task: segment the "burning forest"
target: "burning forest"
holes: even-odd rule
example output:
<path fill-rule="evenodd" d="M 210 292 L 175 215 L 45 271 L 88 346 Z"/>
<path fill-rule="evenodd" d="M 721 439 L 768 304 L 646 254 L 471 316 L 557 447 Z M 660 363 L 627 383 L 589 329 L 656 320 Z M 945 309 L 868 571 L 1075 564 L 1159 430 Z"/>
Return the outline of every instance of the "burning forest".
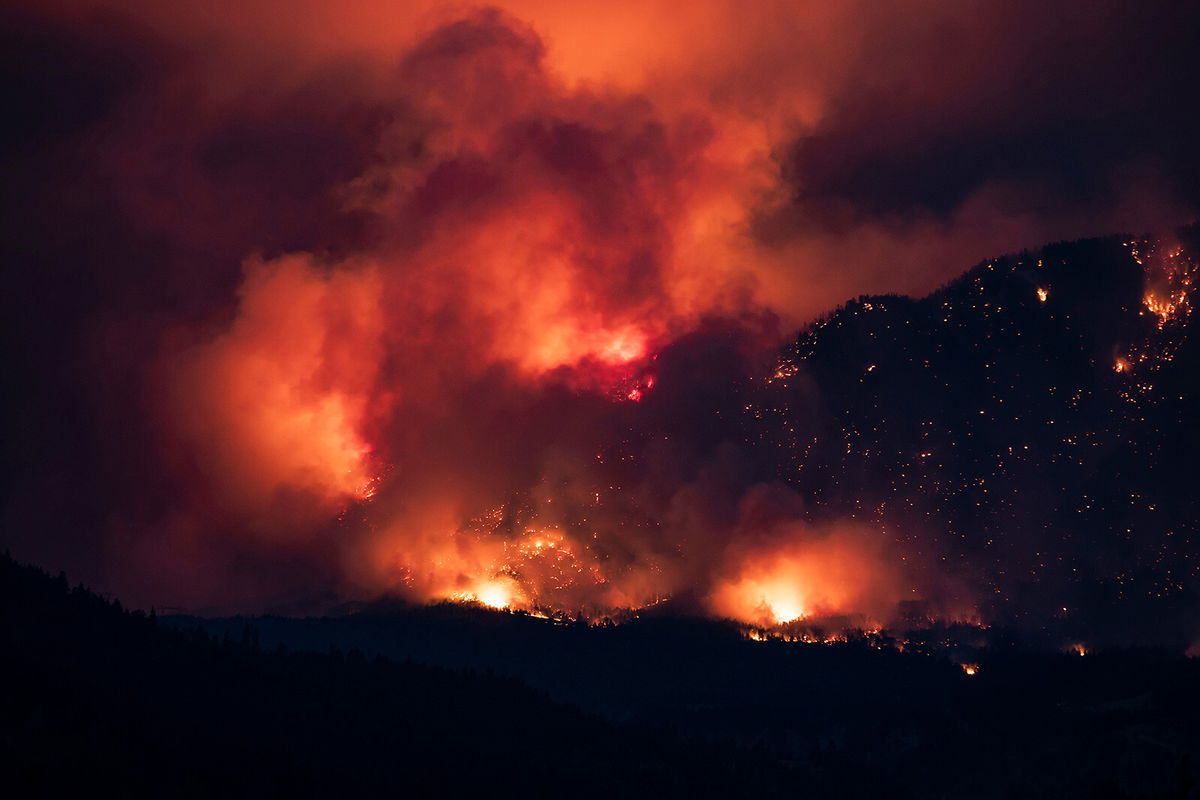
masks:
<path fill-rule="evenodd" d="M 745 38 L 712 39 L 734 12 L 718 2 L 691 16 L 660 4 L 692 48 L 622 34 L 642 13 L 623 6 L 587 46 L 592 19 L 520 4 L 454 12 L 418 4 L 338 21 L 338 41 L 313 38 L 331 8 L 279 25 L 265 2 L 220 20 L 201 8 L 80 2 L 8 9 L 13 66 L 50 82 L 12 141 L 8 185 L 31 200 L 6 216 L 9 251 L 31 260 L 13 298 L 47 296 L 43 311 L 13 308 L 22 384 L 71 391 L 22 405 L 7 529 L 13 550 L 73 567 L 135 602 L 218 612 L 317 611 L 380 597 L 460 601 L 571 618 L 621 618 L 655 605 L 764 627 L 843 618 L 868 629 L 925 622 L 1017 625 L 1077 638 L 1126 638 L 1139 612 L 1172 619 L 1148 638 L 1194 637 L 1195 515 L 1180 481 L 1149 476 L 1182 466 L 1178 431 L 1194 424 L 1189 325 L 1197 251 L 1177 226 L 1190 218 L 1192 184 L 1162 166 L 1174 140 L 1152 137 L 1110 162 L 1094 154 L 1072 167 L 1109 190 L 1105 201 L 1075 197 L 1047 164 L 959 176 L 938 187 L 903 177 L 941 145 L 920 120 L 893 142 L 874 123 L 888 102 L 854 87 L 866 72 L 898 59 L 928 81 L 913 106 L 961 100 L 961 85 L 933 79 L 921 29 L 888 40 L 844 10 L 780 7 L 738 18 Z M 1015 32 L 1025 12 L 996 4 L 994 31 L 915 3 L 973 41 L 1027 47 Z M 1152 223 L 1156 235 L 1034 250 L 954 275 L 971 261 L 1057 238 Z M 1112 85 L 1121 113 L 1183 113 Z M 1000 209 L 1057 191 L 1059 210 L 1023 219 Z M 996 146 L 967 123 L 951 123 L 960 148 Z M 1117 16 L 1084 24 L 1097 37 L 1144 21 Z M 779 40 L 771 25 L 783 18 L 812 49 Z M 95 532 L 54 538 L 31 532 L 70 524 Z M 1134 48 L 1096 66 L 1106 76 L 1142 51 Z M 995 85 L 1002 104 L 1042 101 Z M 980 63 L 963 53 L 962 69 L 988 84 Z M 392 13 L 390 39 L 365 25 Z M 1012 147 L 1038 134 L 1022 126 L 1007 132 Z M 1170 71 L 1169 49 L 1142 72 Z M 879 186 L 861 184 L 876 161 Z"/>
<path fill-rule="evenodd" d="M 0 4 L 0 82 L 10 122 L 0 136 L 6 385 L 4 454 L 2 629 L 28 692 L 0 710 L 38 781 L 63 771 L 49 752 L 84 752 L 96 770 L 159 745 L 98 745 L 156 715 L 143 687 L 176 673 L 255 709 L 256 720 L 288 719 L 288 686 L 341 686 L 348 707 L 327 709 L 330 730 L 380 731 L 358 682 L 397 708 L 436 718 L 464 691 L 492 711 L 460 715 L 481 741 L 528 741 L 540 724 L 580 736 L 569 756 L 541 767 L 557 782 L 595 751 L 636 776 L 665 796 L 706 780 L 710 751 L 733 754 L 712 780 L 790 787 L 802 772 L 834 797 L 869 752 L 859 797 L 903 773 L 935 795 L 978 795 L 904 762 L 912 742 L 963 748 L 981 718 L 995 784 L 1016 791 L 1023 710 L 1048 722 L 1028 752 L 1066 740 L 1094 743 L 1080 781 L 1121 765 L 1099 796 L 1162 796 L 1170 773 L 1186 798 L 1200 734 L 1180 713 L 1200 646 L 1200 510 L 1193 462 L 1200 445 L 1194 294 L 1200 274 L 1200 119 L 1189 80 L 1200 24 L 1194 3 L 863 2 L 496 2 L 260 0 L 234 4 L 140 0 L 11 0 Z M 366 792 L 394 793 L 376 742 L 338 751 L 336 774 Z M 180 752 L 214 752 L 223 725 L 187 703 L 169 720 Z M 296 720 L 270 758 L 281 775 L 320 737 Z M 392 730 L 392 744 L 450 762 L 463 747 Z M 209 719 L 205 742 L 188 740 L 191 717 Z M 112 649 L 89 633 L 89 619 L 124 644 Z M 91 592 L 20 564 L 68 574 Z M 72 663 L 101 663 L 95 684 Z M 1113 722 L 1093 740 L 1087 720 Z"/>

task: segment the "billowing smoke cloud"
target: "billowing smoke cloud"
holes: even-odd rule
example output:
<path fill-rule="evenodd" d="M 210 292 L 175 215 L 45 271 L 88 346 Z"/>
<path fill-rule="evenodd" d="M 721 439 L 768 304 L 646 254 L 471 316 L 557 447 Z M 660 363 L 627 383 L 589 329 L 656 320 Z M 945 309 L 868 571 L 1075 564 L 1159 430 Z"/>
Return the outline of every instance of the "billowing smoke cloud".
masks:
<path fill-rule="evenodd" d="M 820 518 L 758 462 L 737 418 L 749 377 L 772 365 L 772 351 L 794 327 L 855 293 L 928 290 L 985 256 L 1057 238 L 1182 221 L 1195 210 L 1194 112 L 1175 96 L 1194 12 L 1070 5 L 1049 13 L 1021 4 L 864 6 L 619 3 L 604 14 L 518 2 L 480 10 L 370 4 L 353 17 L 324 5 L 249 3 L 215 17 L 203 4 L 81 3 L 7 13 L 5 69 L 21 122 L 5 134 L 4 176 L 19 204 L 5 215 L 4 238 L 19 274 L 4 306 L 26 391 L 13 398 L 5 536 L 17 554 L 68 567 L 139 602 L 222 609 L 309 608 L 386 593 L 598 612 L 672 599 L 743 620 L 850 614 L 885 623 L 914 601 L 951 616 L 970 613 L 970 600 L 932 566 L 936 543 L 910 553 L 871 529 Z"/>

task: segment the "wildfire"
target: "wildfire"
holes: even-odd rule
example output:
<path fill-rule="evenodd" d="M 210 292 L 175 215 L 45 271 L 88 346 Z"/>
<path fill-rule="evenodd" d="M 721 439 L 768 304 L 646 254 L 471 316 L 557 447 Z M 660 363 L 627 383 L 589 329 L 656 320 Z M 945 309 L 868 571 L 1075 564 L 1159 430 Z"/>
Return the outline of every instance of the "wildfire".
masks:
<path fill-rule="evenodd" d="M 1037 296 L 1040 302 L 1044 303 L 1047 301 L 1049 293 L 1047 289 L 1040 287 L 1036 289 Z"/>
<path fill-rule="evenodd" d="M 980 665 L 972 663 L 965 663 L 960 666 L 966 676 L 974 676 L 978 674 Z"/>
<path fill-rule="evenodd" d="M 770 587 L 761 597 L 759 607 L 778 624 L 783 624 L 800 619 L 805 616 L 803 601 L 800 595 L 799 587 L 783 586 Z"/>
<path fill-rule="evenodd" d="M 1144 297 L 1144 303 L 1147 309 L 1158 317 L 1158 327 L 1161 329 L 1179 313 L 1188 307 L 1188 294 L 1186 290 L 1180 290 L 1176 292 L 1160 295 L 1154 291 L 1148 291 Z"/>
<path fill-rule="evenodd" d="M 760 552 L 743 559 L 734 577 L 718 584 L 710 598 L 711 609 L 719 615 L 754 625 L 778 626 L 813 617 L 854 614 L 869 618 L 901 599 L 897 571 L 880 554 L 870 538 L 856 529 Z"/>
<path fill-rule="evenodd" d="M 1129 241 L 1128 246 L 1135 261 L 1142 266 L 1146 274 L 1146 288 L 1143 298 L 1143 303 L 1147 311 L 1157 317 L 1157 326 L 1161 331 L 1170 323 L 1180 321 L 1192 312 L 1191 296 L 1199 266 L 1186 257 L 1182 248 L 1176 247 L 1161 256 L 1152 244 Z"/>
<path fill-rule="evenodd" d="M 493 582 L 482 587 L 476 596 L 479 602 L 490 607 L 499 609 L 508 607 L 513 603 L 514 593 L 511 586 L 499 582 Z"/>
<path fill-rule="evenodd" d="M 626 364 L 646 357 L 648 347 L 645 335 L 635 328 L 626 328 L 621 330 L 607 334 L 596 349 L 596 355 L 606 363 L 615 364 Z"/>
<path fill-rule="evenodd" d="M 610 567 L 599 550 L 600 534 L 595 531 L 549 521 L 554 514 L 563 514 L 552 496 L 536 501 L 506 504 L 476 516 L 456 530 L 430 540 L 424 548 L 406 552 L 401 556 L 406 572 L 419 576 L 412 588 L 427 599 L 475 602 L 494 608 L 530 612 L 539 609 L 555 617 L 574 618 L 583 610 L 589 616 L 620 616 L 663 600 L 665 595 L 640 572 Z M 600 494 L 592 492 L 586 506 L 591 514 L 602 501 Z"/>
<path fill-rule="evenodd" d="M 723 588 L 717 604 L 726 610 L 729 616 L 749 622 L 770 625 L 780 625 L 800 619 L 806 615 L 805 611 L 807 600 L 805 587 L 797 578 L 786 574 L 785 570 L 763 577 L 746 577 Z"/>
<path fill-rule="evenodd" d="M 788 362 L 781 362 L 776 368 L 771 379 L 785 379 L 796 375 L 799 369 L 796 364 Z"/>
<path fill-rule="evenodd" d="M 451 599 L 466 602 L 475 602 L 494 609 L 507 609 L 516 606 L 520 601 L 519 589 L 511 579 L 496 579 L 482 582 L 471 589 L 457 592 L 451 595 Z"/>

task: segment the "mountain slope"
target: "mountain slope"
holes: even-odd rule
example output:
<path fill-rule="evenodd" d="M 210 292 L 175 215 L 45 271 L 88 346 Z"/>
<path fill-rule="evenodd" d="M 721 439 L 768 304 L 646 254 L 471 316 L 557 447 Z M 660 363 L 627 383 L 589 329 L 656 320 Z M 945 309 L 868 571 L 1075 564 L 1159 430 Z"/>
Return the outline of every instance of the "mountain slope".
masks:
<path fill-rule="evenodd" d="M 259 650 L 257 634 L 244 626 L 237 637 L 212 638 L 199 630 L 173 631 L 144 616 L 6 558 L 0 559 L 0 676 L 6 688 L 0 707 L 0 747 L 4 786 L 44 797 L 98 791 L 107 796 L 360 796 L 498 794 L 608 796 L 616 794 L 679 795 L 714 788 L 728 794 L 747 787 L 769 796 L 778 793 L 788 772 L 780 763 L 753 759 L 742 749 L 607 722 L 554 702 L 512 679 L 363 657 L 359 652 L 290 653 L 283 649 Z"/>
<path fill-rule="evenodd" d="M 802 332 L 751 405 L 751 440 L 775 449 L 774 472 L 813 501 L 818 514 L 848 517 L 876 525 L 974 587 L 985 618 L 1121 641 L 1159 640 L 1185 646 L 1199 634 L 1195 585 L 1200 577 L 1200 517 L 1191 469 L 1200 436 L 1196 376 L 1200 361 L 1190 327 L 1190 291 L 1197 274 L 1195 228 L 1181 234 L 1188 247 L 1118 238 L 1062 244 L 982 264 L 927 298 L 861 297 Z"/>

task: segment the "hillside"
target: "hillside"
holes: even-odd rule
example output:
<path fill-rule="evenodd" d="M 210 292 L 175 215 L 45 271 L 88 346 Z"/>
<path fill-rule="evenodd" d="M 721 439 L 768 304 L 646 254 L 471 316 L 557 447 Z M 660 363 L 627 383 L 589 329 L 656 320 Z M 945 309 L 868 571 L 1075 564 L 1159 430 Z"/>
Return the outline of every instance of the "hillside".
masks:
<path fill-rule="evenodd" d="M 319 653 L 260 648 L 257 632 L 244 625 L 237 636 L 211 637 L 203 631 L 163 628 L 155 620 L 5 557 L 0 562 L 0 645 L 4 698 L 0 708 L 0 741 L 6 786 L 13 797 L 87 795 L 139 797 L 292 796 L 304 797 L 463 794 L 611 796 L 615 794 L 684 795 L 714 786 L 729 794 L 747 787 L 770 796 L 783 787 L 787 769 L 732 746 L 690 741 L 658 731 L 613 724 L 554 702 L 517 681 L 471 670 L 448 670 L 325 648 Z"/>
<path fill-rule="evenodd" d="M 803 331 L 749 404 L 748 442 L 774 451 L 774 473 L 810 499 L 814 515 L 843 516 L 876 525 L 974 588 L 984 618 L 1042 632 L 1051 640 L 1071 635 L 1111 642 L 1157 641 L 1185 647 L 1198 637 L 1196 584 L 1200 571 L 1200 514 L 1192 466 L 1200 437 L 1200 405 L 1196 397 L 1200 352 L 1191 330 L 1191 289 L 1197 277 L 1196 228 L 1181 233 L 1182 246 L 1121 237 L 1052 245 L 1035 252 L 985 262 L 927 298 L 860 297 Z"/>

